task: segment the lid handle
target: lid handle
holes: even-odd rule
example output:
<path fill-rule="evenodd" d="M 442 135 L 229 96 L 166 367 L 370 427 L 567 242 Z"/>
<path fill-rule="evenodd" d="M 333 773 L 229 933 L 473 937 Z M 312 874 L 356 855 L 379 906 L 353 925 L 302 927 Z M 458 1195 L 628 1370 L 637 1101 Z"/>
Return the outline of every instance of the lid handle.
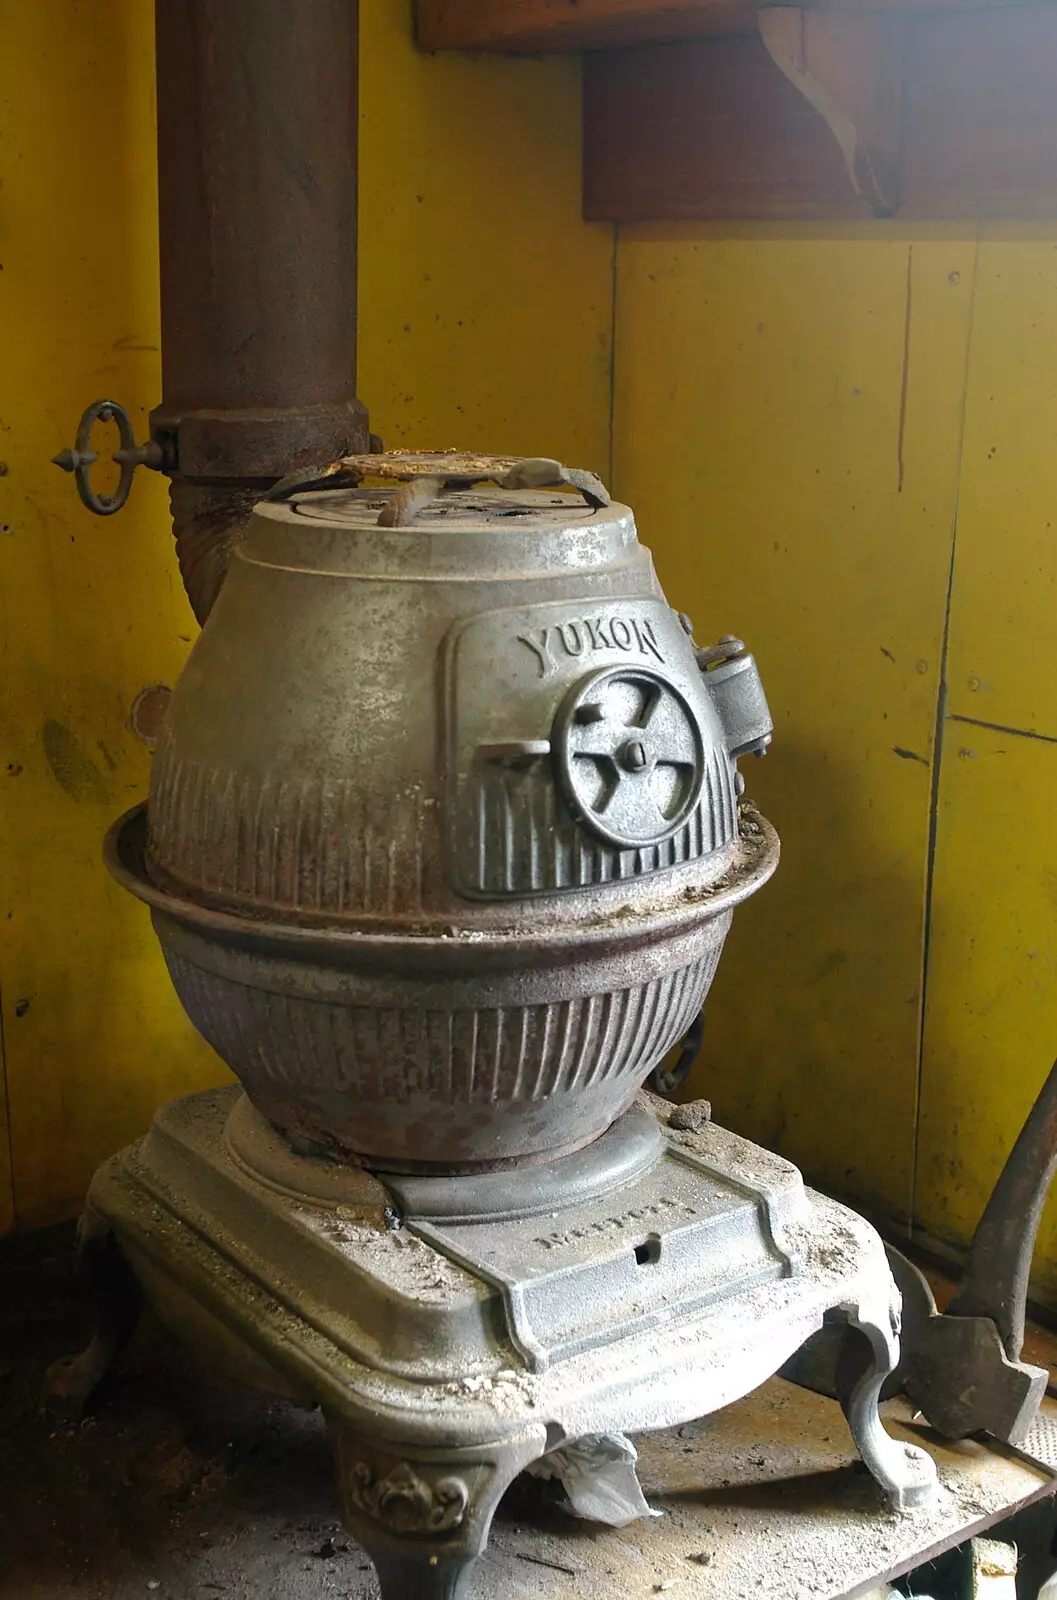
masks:
<path fill-rule="evenodd" d="M 296 494 L 324 488 L 356 487 L 367 477 L 395 480 L 398 485 L 378 516 L 379 527 L 409 527 L 424 509 L 446 491 L 469 487 L 480 482 L 493 482 L 503 489 L 524 490 L 564 486 L 575 489 L 594 510 L 611 504 L 610 492 L 596 475 L 582 469 L 570 468 L 551 458 L 522 458 L 473 455 L 457 451 L 426 453 L 394 452 L 353 456 L 299 470 L 284 477 L 263 497 L 270 501 L 285 500 Z"/>

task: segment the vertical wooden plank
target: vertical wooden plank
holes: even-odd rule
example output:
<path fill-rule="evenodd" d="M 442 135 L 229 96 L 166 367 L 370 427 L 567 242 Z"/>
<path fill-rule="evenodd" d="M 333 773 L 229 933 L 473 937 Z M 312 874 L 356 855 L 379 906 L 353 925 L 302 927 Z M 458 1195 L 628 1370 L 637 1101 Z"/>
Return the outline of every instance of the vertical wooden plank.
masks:
<path fill-rule="evenodd" d="M 966 1245 L 1002 1164 L 1057 1053 L 1057 837 L 1053 825 L 1053 800 L 1057 792 L 1057 744 L 951 720 L 945 729 L 937 855 L 933 890 L 916 1214 L 920 1230 L 943 1246 Z M 1037 1291 L 1052 1301 L 1057 1291 L 1057 1206 L 1051 1201 L 1044 1216 L 1034 1268 Z"/>
<path fill-rule="evenodd" d="M 923 1064 L 917 1219 L 923 1230 L 947 1246 L 966 1244 L 998 1170 L 1057 1052 L 1057 840 L 1052 821 L 1057 782 L 1057 539 L 1056 405 L 1050 356 L 1057 336 L 1057 230 L 1049 228 L 1016 236 L 996 230 L 981 242 L 975 295 L 950 631 L 948 719 L 945 726 Z M 1038 1292 L 1057 1296 L 1057 1205 L 1049 1204 L 1035 1261 Z"/>
<path fill-rule="evenodd" d="M 971 242 L 908 237 L 886 226 L 870 235 L 816 229 L 788 238 L 764 229 L 730 240 L 702 231 L 621 233 L 618 260 L 615 444 L 618 492 L 633 504 L 671 601 L 693 615 L 702 641 L 733 630 L 756 651 L 776 719 L 775 746 L 763 763 L 746 763 L 749 789 L 783 834 L 783 862 L 772 885 L 739 912 L 709 1005 L 703 1062 L 691 1087 L 713 1099 L 719 1117 L 799 1161 L 812 1178 L 896 1217 L 908 1214 L 915 1124 L 924 897 L 939 664 L 947 596 L 973 259 Z"/>
<path fill-rule="evenodd" d="M 603 472 L 608 464 L 613 234 L 610 227 L 580 221 L 580 64 L 572 58 L 546 60 L 426 55 L 414 50 L 406 7 L 397 0 L 367 0 L 362 4 L 361 134 L 360 393 L 371 407 L 372 426 L 393 446 L 451 447 L 553 456 Z"/>
<path fill-rule="evenodd" d="M 1057 344 L 1057 225 L 1029 230 L 993 229 L 981 243 L 975 302 L 950 643 L 950 709 L 961 715 L 1057 737 L 1057 449 L 1057 386 L 1054 382 L 1053 352 Z"/>
<path fill-rule="evenodd" d="M 223 1069 L 181 1016 L 143 911 L 111 884 L 101 864 L 101 837 L 110 821 L 146 789 L 148 756 L 126 727 L 127 707 L 144 684 L 174 680 L 194 631 L 172 556 L 165 484 L 143 473 L 122 516 L 104 522 L 81 509 L 71 483 L 48 459 L 71 439 L 83 405 L 110 394 L 129 407 L 140 439 L 159 386 L 151 7 L 125 0 L 106 7 L 55 0 L 45 6 L 2 5 L 5 64 L 0 129 L 4 183 L 0 205 L 0 451 L 7 468 L 0 480 L 0 771 L 0 967 L 17 1215 L 25 1222 L 39 1221 L 76 1207 L 94 1163 L 142 1129 L 161 1099 L 223 1077 Z"/>

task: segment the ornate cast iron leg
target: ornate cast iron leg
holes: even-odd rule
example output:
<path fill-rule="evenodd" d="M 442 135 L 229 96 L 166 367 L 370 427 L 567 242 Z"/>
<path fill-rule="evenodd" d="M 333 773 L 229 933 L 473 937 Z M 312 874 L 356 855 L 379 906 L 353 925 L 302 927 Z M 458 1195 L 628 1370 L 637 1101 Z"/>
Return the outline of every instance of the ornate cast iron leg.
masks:
<path fill-rule="evenodd" d="M 929 1503 L 938 1489 L 935 1463 L 925 1450 L 892 1438 L 884 1428 L 877 1408 L 883 1383 L 897 1365 L 899 1353 L 897 1313 L 869 1315 L 864 1307 L 851 1306 L 842 1308 L 849 1330 L 857 1330 L 859 1336 L 847 1335 L 837 1368 L 837 1396 L 847 1419 L 852 1436 L 866 1466 L 883 1489 L 895 1509 L 902 1511 Z"/>
<path fill-rule="evenodd" d="M 53 1410 L 79 1417 L 85 1404 L 135 1329 L 142 1303 L 141 1292 L 108 1224 L 99 1214 L 88 1208 L 82 1215 L 78 1231 L 77 1271 L 93 1315 L 94 1334 L 87 1348 L 78 1354 L 58 1359 L 48 1370 L 44 1382 L 44 1399 Z"/>
<path fill-rule="evenodd" d="M 439 1452 L 415 1452 L 396 1447 L 382 1451 L 333 1414 L 329 1419 L 336 1452 L 345 1523 L 376 1565 L 383 1600 L 464 1600 L 474 1562 L 486 1547 L 492 1517 L 503 1493 L 521 1469 L 546 1451 L 543 1431 L 493 1445 Z"/>

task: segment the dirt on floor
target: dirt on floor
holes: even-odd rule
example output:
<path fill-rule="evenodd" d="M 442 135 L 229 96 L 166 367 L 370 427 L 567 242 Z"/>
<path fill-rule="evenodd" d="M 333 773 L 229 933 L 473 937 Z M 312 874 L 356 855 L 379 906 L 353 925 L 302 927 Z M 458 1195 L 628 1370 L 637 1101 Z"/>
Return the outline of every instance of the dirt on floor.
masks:
<path fill-rule="evenodd" d="M 41 1401 L 43 1375 L 52 1360 L 83 1347 L 89 1334 L 74 1273 L 73 1225 L 0 1240 L 0 1600 L 377 1600 L 379 1590 L 371 1562 L 340 1524 L 331 1447 L 321 1414 L 217 1378 L 147 1315 L 78 1423 L 52 1416 Z M 583 1565 L 566 1547 L 594 1545 L 595 1527 L 573 1521 L 560 1506 L 558 1486 L 524 1476 L 508 1491 L 492 1548 L 476 1569 L 472 1593 L 498 1600 L 551 1600 L 555 1594 L 611 1600 L 629 1591 L 613 1567 L 582 1589 Z M 506 1548 L 528 1529 L 532 1528 L 532 1551 Z M 652 1563 L 645 1563 L 643 1590 L 654 1590 Z"/>
<path fill-rule="evenodd" d="M 365 1600 L 379 1593 L 369 1561 L 340 1527 L 329 1443 L 321 1416 L 214 1379 L 147 1320 L 83 1420 L 74 1424 L 51 1417 L 40 1403 L 41 1380 L 48 1362 L 85 1342 L 73 1275 L 73 1229 L 62 1228 L 0 1242 L 0 1600 L 263 1600 Z"/>
<path fill-rule="evenodd" d="M 320 1414 L 235 1385 L 208 1372 L 147 1316 L 79 1423 L 54 1418 L 41 1403 L 43 1373 L 51 1361 L 84 1346 L 87 1332 L 74 1279 L 74 1235 L 72 1226 L 0 1241 L 0 1600 L 377 1600 L 378 1586 L 368 1557 L 341 1527 L 329 1440 Z M 867 1589 L 885 1572 L 903 1571 L 1043 1494 L 1023 1515 L 1040 1523 L 1030 1539 L 1018 1533 L 1016 1543 L 1039 1548 L 1038 1576 L 1049 1571 L 1053 1516 L 1049 1476 L 975 1441 L 950 1446 L 924 1430 L 902 1398 L 885 1409 L 898 1438 L 926 1444 L 940 1468 L 941 1493 L 935 1505 L 907 1518 L 892 1512 L 858 1459 L 836 1403 L 777 1379 L 712 1417 L 640 1438 L 640 1472 L 647 1499 L 665 1513 L 618 1530 L 575 1520 L 561 1507 L 559 1486 L 523 1474 L 507 1493 L 470 1588 L 474 1600 L 646 1600 L 671 1590 L 673 1600 L 821 1600 Z"/>

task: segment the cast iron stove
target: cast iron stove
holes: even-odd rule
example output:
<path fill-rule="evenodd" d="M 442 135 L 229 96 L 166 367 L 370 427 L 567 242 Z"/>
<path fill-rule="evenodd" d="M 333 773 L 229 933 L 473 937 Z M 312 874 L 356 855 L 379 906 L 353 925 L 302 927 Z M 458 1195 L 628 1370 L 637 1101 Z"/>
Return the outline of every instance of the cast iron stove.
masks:
<path fill-rule="evenodd" d="M 701 1009 L 735 905 L 763 883 L 778 861 L 775 833 L 739 796 L 738 758 L 767 744 L 771 725 L 752 659 L 734 639 L 703 650 L 664 601 L 630 515 L 593 479 L 555 464 L 443 457 L 346 461 L 347 489 L 296 482 L 258 512 L 176 690 L 156 758 L 150 801 L 114 826 L 107 849 L 113 873 L 146 903 L 187 1013 L 244 1082 L 164 1107 L 147 1135 L 96 1173 L 81 1230 L 100 1326 L 90 1349 L 52 1372 L 54 1393 L 84 1399 L 133 1325 L 142 1292 L 173 1328 L 239 1378 L 325 1410 L 334 1439 L 346 1522 L 377 1564 L 385 1600 L 463 1596 L 501 1494 L 523 1468 L 591 1458 L 612 1437 L 691 1421 L 737 1399 L 787 1364 L 821 1328 L 842 1345 L 835 1385 L 861 1456 L 895 1508 L 923 1504 L 936 1489 L 932 1459 L 883 1432 L 877 1398 L 898 1357 L 899 1302 L 879 1236 L 855 1213 L 807 1189 L 790 1163 L 639 1087 Z"/>

